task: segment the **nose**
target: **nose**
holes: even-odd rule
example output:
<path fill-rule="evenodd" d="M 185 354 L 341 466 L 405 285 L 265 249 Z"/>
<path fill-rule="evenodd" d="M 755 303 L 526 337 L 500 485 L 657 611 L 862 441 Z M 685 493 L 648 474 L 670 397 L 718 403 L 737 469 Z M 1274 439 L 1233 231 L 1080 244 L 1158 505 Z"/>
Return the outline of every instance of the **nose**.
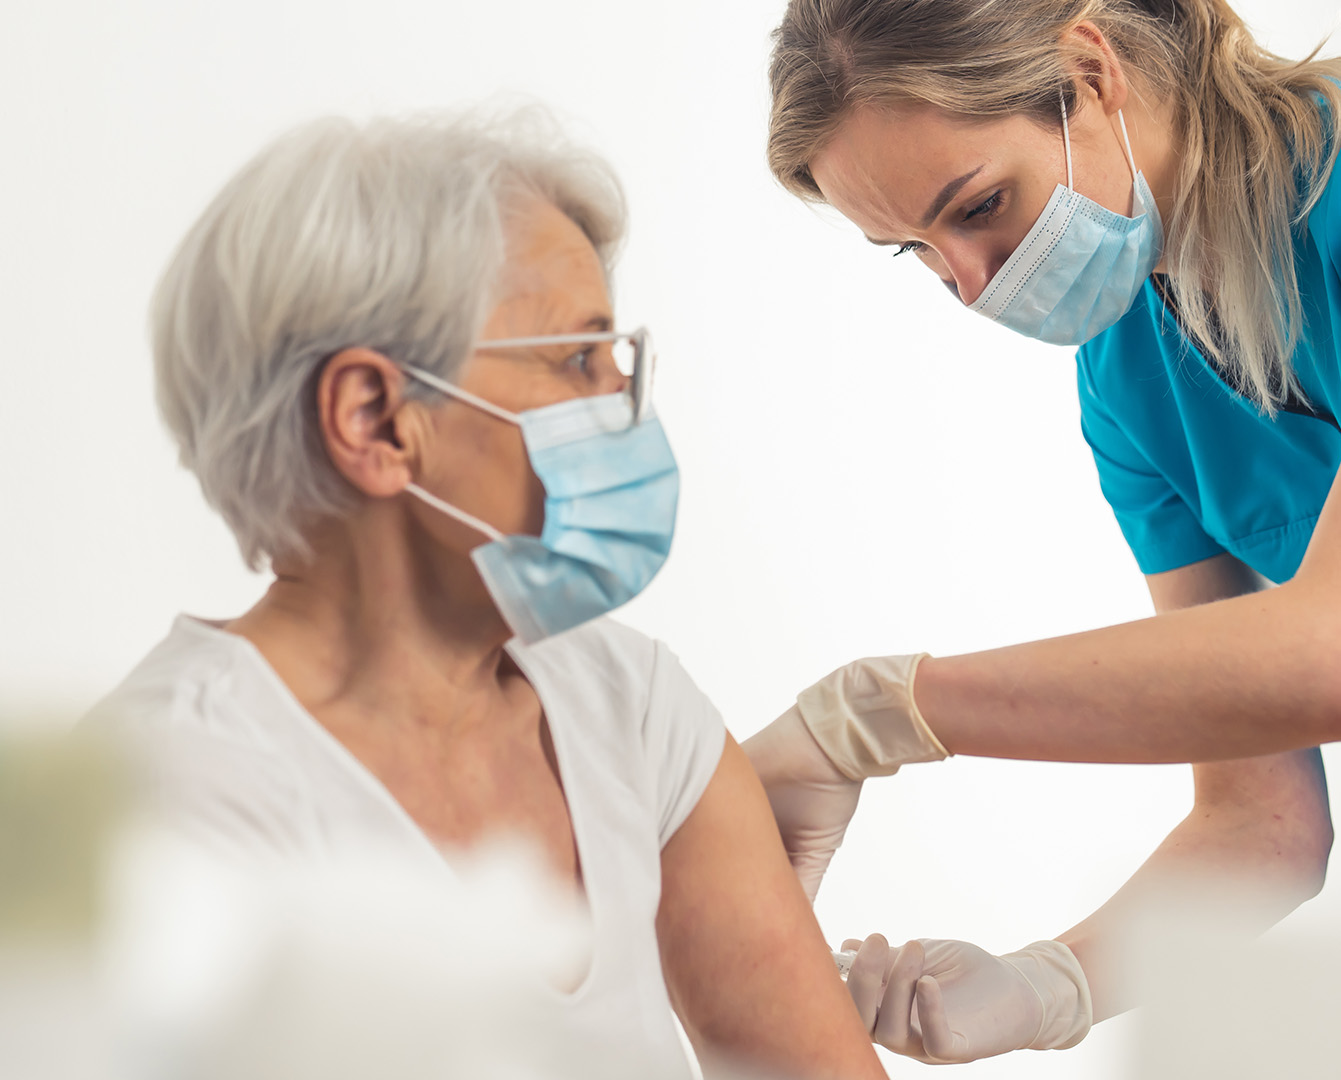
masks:
<path fill-rule="evenodd" d="M 948 290 L 963 304 L 970 305 L 980 296 L 1005 260 L 999 260 L 992 254 L 979 249 L 955 246 L 947 248 L 925 260 L 938 275 Z"/>
<path fill-rule="evenodd" d="M 971 262 L 961 261 L 958 265 L 950 267 L 950 279 L 942 279 L 953 294 L 966 306 L 973 304 L 986 288 L 996 270 L 979 262 Z"/>

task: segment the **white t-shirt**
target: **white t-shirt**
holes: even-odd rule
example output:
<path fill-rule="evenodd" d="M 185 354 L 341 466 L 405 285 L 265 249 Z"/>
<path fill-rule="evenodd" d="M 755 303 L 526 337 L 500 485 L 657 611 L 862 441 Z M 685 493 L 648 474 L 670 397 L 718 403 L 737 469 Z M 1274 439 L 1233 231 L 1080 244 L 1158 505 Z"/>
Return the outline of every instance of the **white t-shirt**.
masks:
<path fill-rule="evenodd" d="M 616 1030 L 640 1044 L 645 1061 L 685 1061 L 661 970 L 654 923 L 660 896 L 660 851 L 696 805 L 720 760 L 726 732 L 720 716 L 665 645 L 603 618 L 536 645 L 507 647 L 543 703 L 569 809 L 594 929 L 593 962 L 581 986 L 561 999 L 567 1025 L 599 1042 Z M 149 737 L 170 764 L 156 776 L 155 800 L 173 814 L 176 824 L 215 848 L 310 858 L 376 847 L 446 868 L 442 855 L 374 775 L 304 709 L 248 640 L 201 621 L 180 615 L 169 634 L 84 721 L 85 730 Z"/>

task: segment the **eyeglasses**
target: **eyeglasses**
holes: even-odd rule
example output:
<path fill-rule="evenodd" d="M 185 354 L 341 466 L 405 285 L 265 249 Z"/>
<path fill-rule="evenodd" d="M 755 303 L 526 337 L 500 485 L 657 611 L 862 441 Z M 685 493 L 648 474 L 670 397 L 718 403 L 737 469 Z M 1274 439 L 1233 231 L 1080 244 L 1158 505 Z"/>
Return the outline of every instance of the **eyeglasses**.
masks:
<path fill-rule="evenodd" d="M 650 405 L 651 389 L 656 360 L 649 332 L 644 326 L 630 332 L 599 332 L 496 339 L 476 342 L 476 348 L 504 349 L 566 344 L 591 344 L 610 343 L 616 368 L 629 380 L 625 391 L 631 401 L 634 423 L 641 421 Z"/>

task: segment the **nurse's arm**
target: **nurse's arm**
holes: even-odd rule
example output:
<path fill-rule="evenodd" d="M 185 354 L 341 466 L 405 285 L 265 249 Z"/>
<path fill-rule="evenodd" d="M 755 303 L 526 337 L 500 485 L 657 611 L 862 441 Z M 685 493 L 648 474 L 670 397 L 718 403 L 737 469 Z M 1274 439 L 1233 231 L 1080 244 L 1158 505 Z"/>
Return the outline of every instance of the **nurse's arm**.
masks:
<path fill-rule="evenodd" d="M 739 746 L 728 736 L 717 770 L 696 807 L 662 850 L 662 897 L 656 923 L 663 967 L 673 1005 L 698 1053 L 710 1064 L 715 1057 L 774 1068 L 780 1075 L 881 1080 L 886 1076 L 785 854 L 764 791 Z"/>
<path fill-rule="evenodd" d="M 1277 755 L 1193 766 L 1196 797 L 1191 811 L 1116 895 L 1094 914 L 1058 938 L 1070 947 L 1085 971 L 1091 990 L 1096 1021 L 1124 1009 L 1140 997 L 1140 987 L 1123 984 L 1125 975 L 1134 970 L 1153 980 L 1165 965 L 1180 962 L 1167 948 L 1168 942 L 1194 940 L 1212 918 L 1220 930 L 1249 934 L 1265 929 L 1321 888 L 1333 837 L 1322 761 L 1316 748 Z M 1147 579 L 1157 611 L 1167 612 L 1257 591 L 1262 581 L 1238 560 L 1226 555 Z"/>
<path fill-rule="evenodd" d="M 1095 631 L 967 655 L 923 660 L 916 677 L 915 698 L 929 725 L 950 753 L 1039 760 L 1148 763 L 1227 760 L 1301 749 L 1341 739 L 1341 486 L 1335 481 L 1296 577 L 1280 586 Z"/>

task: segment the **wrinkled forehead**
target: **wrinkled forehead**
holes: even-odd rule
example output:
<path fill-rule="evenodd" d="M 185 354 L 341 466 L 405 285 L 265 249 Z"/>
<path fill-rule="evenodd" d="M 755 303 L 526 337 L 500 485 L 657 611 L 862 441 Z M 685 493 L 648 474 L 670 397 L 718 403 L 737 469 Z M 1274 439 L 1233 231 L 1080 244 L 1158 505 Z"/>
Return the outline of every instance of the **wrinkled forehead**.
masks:
<path fill-rule="evenodd" d="M 610 301 L 604 264 L 587 235 L 578 224 L 547 200 L 536 197 L 512 206 L 505 220 L 506 253 L 496 292 L 498 308 L 508 309 L 515 318 L 529 316 L 534 325 L 525 332 L 560 332 L 577 317 L 584 324 L 598 316 L 610 317 Z"/>

